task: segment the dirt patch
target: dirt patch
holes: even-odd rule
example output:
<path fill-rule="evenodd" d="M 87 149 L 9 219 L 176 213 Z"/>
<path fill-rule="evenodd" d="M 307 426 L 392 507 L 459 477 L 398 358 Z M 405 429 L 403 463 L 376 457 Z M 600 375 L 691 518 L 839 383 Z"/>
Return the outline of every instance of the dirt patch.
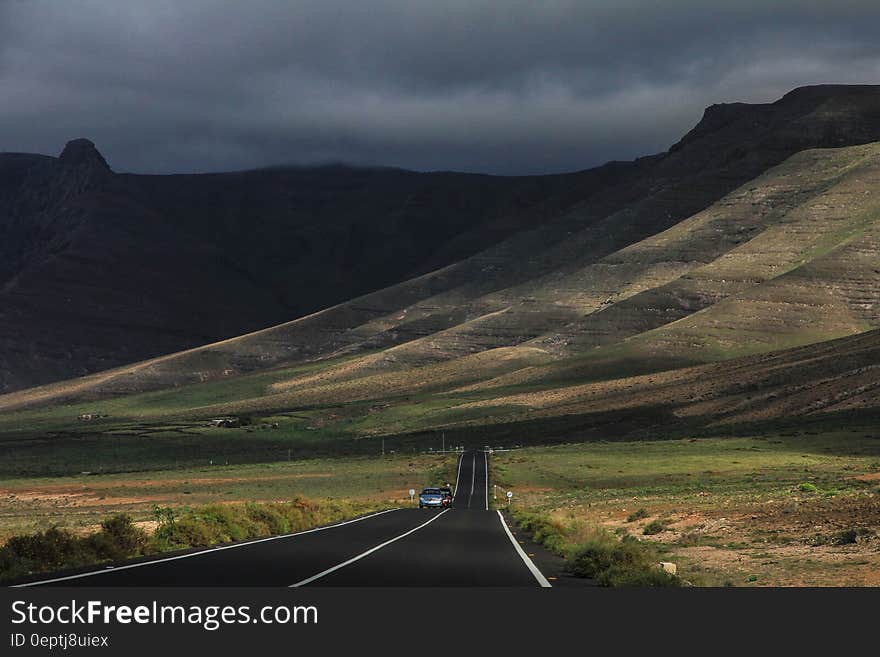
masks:
<path fill-rule="evenodd" d="M 753 550 L 735 549 L 715 546 L 676 547 L 671 553 L 671 559 L 681 559 L 688 563 L 688 572 L 710 578 L 711 583 L 729 583 L 738 586 L 880 586 L 880 549 L 876 546 L 822 546 L 788 545 Z"/>
<path fill-rule="evenodd" d="M 828 497 L 823 495 L 781 496 L 775 499 L 727 500 L 721 506 L 704 497 L 697 508 L 645 498 L 620 498 L 596 504 L 558 508 L 549 515 L 572 528 L 570 538 L 576 541 L 588 536 L 590 527 L 601 527 L 619 534 L 626 533 L 640 540 L 662 545 L 670 561 L 676 562 L 683 578 L 702 585 L 767 586 L 880 586 L 880 496 L 865 491 Z M 659 517 L 667 522 L 666 529 L 655 534 L 644 535 L 644 528 Z M 646 517 L 627 522 L 631 512 L 645 508 Z"/>
<path fill-rule="evenodd" d="M 552 488 L 535 486 L 517 485 L 515 489 L 518 496 L 530 493 L 544 493 L 549 492 L 553 490 Z M 499 495 L 501 492 L 501 486 L 499 486 Z"/>
<path fill-rule="evenodd" d="M 149 534 L 154 533 L 159 526 L 159 522 L 152 520 L 146 520 L 144 521 L 139 521 L 132 523 L 137 527 Z"/>
<path fill-rule="evenodd" d="M 60 493 L 37 492 L 8 495 L 4 501 L 9 504 L 35 502 L 48 504 L 54 506 L 67 506 L 71 507 L 90 506 L 126 505 L 162 502 L 177 498 L 176 494 L 163 494 L 128 496 L 104 495 L 101 491 L 71 492 Z"/>
<path fill-rule="evenodd" d="M 4 498 L 8 502 L 40 502 L 74 504 L 83 504 L 90 500 L 97 504 L 166 500 L 177 495 L 174 491 L 166 494 L 127 496 L 116 495 L 126 489 L 149 488 L 156 488 L 168 486 L 206 486 L 247 482 L 326 478 L 334 477 L 332 473 L 319 473 L 300 473 L 259 477 L 210 477 L 163 479 L 128 480 L 123 483 L 109 482 L 93 486 L 79 485 L 55 485 L 27 488 L 0 488 L 0 498 Z"/>
<path fill-rule="evenodd" d="M 211 477 L 137 480 L 127 481 L 125 485 L 131 486 L 154 487 L 166 485 L 204 485 L 264 481 L 272 481 L 294 479 L 329 478 L 336 476 L 332 473 L 320 472 L 316 473 L 294 473 L 265 476 L 218 477 Z"/>

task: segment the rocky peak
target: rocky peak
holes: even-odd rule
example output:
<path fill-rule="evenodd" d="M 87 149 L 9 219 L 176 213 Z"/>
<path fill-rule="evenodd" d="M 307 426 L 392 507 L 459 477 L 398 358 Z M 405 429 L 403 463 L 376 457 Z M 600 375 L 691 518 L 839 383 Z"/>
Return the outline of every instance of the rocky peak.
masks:
<path fill-rule="evenodd" d="M 787 93 L 776 103 L 780 105 L 808 105 L 813 106 L 829 100 L 845 101 L 855 104 L 876 101 L 880 92 L 880 85 L 867 85 L 821 84 L 798 87 Z"/>
<path fill-rule="evenodd" d="M 727 157 L 732 149 L 741 154 L 755 149 L 768 148 L 789 155 L 808 148 L 827 148 L 860 144 L 880 140 L 880 85 L 816 85 L 797 88 L 773 103 L 757 104 L 738 103 L 718 104 L 707 107 L 700 122 L 676 144 L 670 148 L 671 153 L 687 149 L 692 158 L 698 149 L 711 158 Z"/>
<path fill-rule="evenodd" d="M 104 158 L 95 146 L 93 142 L 88 139 L 83 138 L 79 138 L 70 141 L 66 144 L 59 157 L 59 161 L 64 165 L 70 167 L 78 167 L 82 166 L 95 167 L 107 171 L 111 170 Z"/>

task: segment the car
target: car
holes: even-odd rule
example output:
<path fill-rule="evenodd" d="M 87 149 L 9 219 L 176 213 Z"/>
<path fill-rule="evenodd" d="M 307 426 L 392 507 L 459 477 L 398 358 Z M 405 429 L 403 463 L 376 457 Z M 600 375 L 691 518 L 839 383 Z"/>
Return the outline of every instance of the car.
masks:
<path fill-rule="evenodd" d="M 440 488 L 426 488 L 419 494 L 419 508 L 441 508 L 445 506 L 443 502 L 444 498 Z"/>

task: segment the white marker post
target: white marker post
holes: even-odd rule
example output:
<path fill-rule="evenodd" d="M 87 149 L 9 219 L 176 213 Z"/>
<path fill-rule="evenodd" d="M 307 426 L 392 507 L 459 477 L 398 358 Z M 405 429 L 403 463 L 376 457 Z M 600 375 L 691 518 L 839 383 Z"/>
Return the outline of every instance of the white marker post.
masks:
<path fill-rule="evenodd" d="M 512 500 L 513 495 L 512 491 L 508 491 L 506 494 L 507 500 L 507 506 L 509 507 L 511 503 L 511 498 Z"/>
<path fill-rule="evenodd" d="M 414 499 L 415 491 L 414 489 L 409 489 L 409 494 L 411 503 L 414 503 Z"/>

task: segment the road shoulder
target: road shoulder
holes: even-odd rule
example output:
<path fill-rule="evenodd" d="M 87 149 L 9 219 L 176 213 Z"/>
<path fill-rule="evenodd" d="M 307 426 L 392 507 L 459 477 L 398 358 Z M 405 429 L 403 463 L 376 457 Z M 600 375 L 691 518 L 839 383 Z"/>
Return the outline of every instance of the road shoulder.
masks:
<path fill-rule="evenodd" d="M 552 552 L 542 545 L 534 541 L 516 522 L 510 513 L 503 509 L 501 512 L 509 529 L 521 547 L 547 579 L 552 587 L 571 587 L 596 586 L 592 580 L 573 576 L 565 571 L 565 562 L 564 558 Z"/>

